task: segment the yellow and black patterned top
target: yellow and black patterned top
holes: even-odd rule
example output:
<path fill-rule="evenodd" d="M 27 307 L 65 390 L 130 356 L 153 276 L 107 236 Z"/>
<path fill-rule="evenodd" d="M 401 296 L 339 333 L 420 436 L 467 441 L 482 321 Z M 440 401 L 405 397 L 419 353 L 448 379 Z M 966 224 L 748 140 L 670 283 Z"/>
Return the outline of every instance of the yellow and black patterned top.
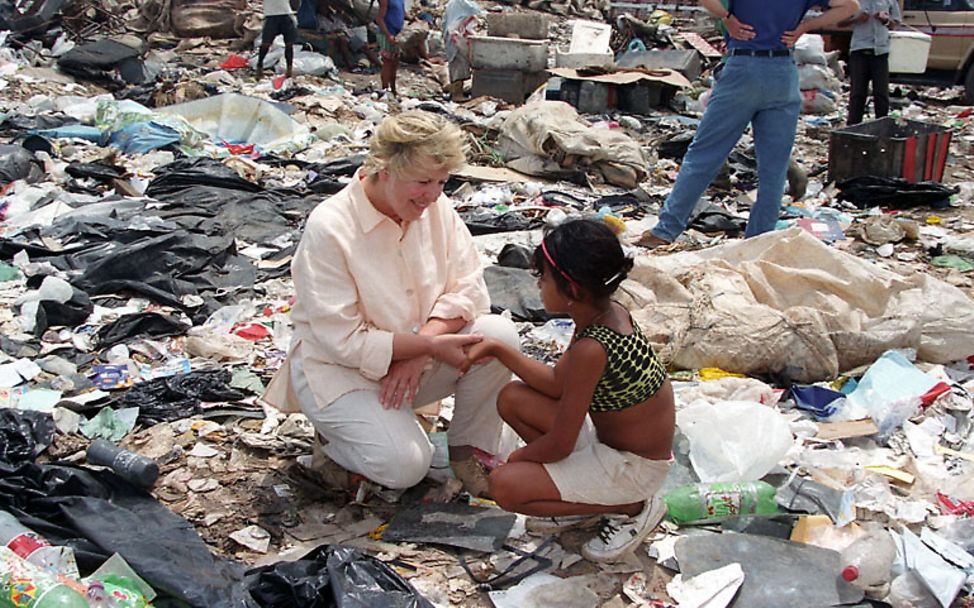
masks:
<path fill-rule="evenodd" d="M 607 359 L 605 370 L 595 389 L 589 411 L 600 412 L 621 410 L 640 403 L 654 395 L 663 385 L 667 377 L 665 368 L 656 356 L 650 343 L 633 321 L 633 331 L 628 336 L 603 325 L 590 325 L 577 334 L 576 341 L 585 338 L 592 338 L 601 344 L 606 351 Z"/>

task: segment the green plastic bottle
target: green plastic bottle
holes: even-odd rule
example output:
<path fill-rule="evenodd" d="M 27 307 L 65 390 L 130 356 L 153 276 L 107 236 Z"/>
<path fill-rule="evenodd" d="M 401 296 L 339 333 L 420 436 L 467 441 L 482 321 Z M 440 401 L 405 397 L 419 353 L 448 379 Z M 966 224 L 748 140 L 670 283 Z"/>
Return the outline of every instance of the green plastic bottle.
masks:
<path fill-rule="evenodd" d="M 22 558 L 6 547 L 0 547 L 0 608 L 88 608 L 88 603 L 80 593 Z"/>
<path fill-rule="evenodd" d="M 742 514 L 777 513 L 777 504 L 775 500 L 776 489 L 764 481 L 747 482 L 696 484 L 679 487 L 664 496 L 670 519 L 679 524 L 711 522 Z"/>

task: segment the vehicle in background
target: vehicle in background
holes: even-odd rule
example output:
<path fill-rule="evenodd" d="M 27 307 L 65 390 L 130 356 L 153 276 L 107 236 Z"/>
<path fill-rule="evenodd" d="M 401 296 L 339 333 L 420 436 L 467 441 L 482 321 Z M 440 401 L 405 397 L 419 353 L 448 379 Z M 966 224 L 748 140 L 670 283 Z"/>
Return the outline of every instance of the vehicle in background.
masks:
<path fill-rule="evenodd" d="M 900 29 L 913 29 L 932 36 L 926 71 L 920 74 L 890 73 L 890 80 L 896 83 L 935 86 L 965 86 L 964 103 L 974 106 L 974 0 L 900 0 L 903 18 Z M 840 49 L 847 54 L 851 35 L 850 30 L 822 32 L 828 37 L 828 50 Z"/>

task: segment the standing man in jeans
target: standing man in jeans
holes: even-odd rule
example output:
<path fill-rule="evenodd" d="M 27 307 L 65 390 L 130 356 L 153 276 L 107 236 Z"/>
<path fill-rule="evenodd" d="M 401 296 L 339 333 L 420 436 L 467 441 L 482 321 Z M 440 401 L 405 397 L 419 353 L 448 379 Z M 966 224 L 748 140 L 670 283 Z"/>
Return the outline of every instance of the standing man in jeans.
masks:
<path fill-rule="evenodd" d="M 851 87 L 847 125 L 853 125 L 862 122 L 865 111 L 868 87 L 871 81 L 875 119 L 885 117 L 889 110 L 889 63 L 890 39 L 889 30 L 902 20 L 898 0 L 860 0 L 860 10 L 856 15 L 840 24 L 844 26 L 853 25 L 853 30 L 850 47 L 849 68 Z"/>
<path fill-rule="evenodd" d="M 724 24 L 729 34 L 727 60 L 719 74 L 703 117 L 684 159 L 675 185 L 665 203 L 656 226 L 642 235 L 637 244 L 650 248 L 671 243 L 683 232 L 698 201 L 747 127 L 752 126 L 758 169 L 758 198 L 751 211 L 745 234 L 749 237 L 772 230 L 777 221 L 801 104 L 797 69 L 791 49 L 799 37 L 809 31 L 830 26 L 854 15 L 858 8 L 857 0 L 731 0 L 727 9 L 719 0 L 700 0 L 701 5 Z M 802 22 L 805 13 L 814 6 L 826 8 L 819 16 Z"/>

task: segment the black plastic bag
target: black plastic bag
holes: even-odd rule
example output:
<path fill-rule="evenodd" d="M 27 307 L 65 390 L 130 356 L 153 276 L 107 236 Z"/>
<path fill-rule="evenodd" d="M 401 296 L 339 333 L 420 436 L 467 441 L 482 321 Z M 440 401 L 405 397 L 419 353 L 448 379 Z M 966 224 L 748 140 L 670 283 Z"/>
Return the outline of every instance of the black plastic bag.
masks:
<path fill-rule="evenodd" d="M 358 550 L 340 547 L 318 547 L 301 559 L 293 562 L 282 562 L 247 572 L 251 597 L 263 608 L 432 608 L 433 604 L 424 598 L 387 564 Z"/>
<path fill-rule="evenodd" d="M 925 205 L 929 205 L 939 208 L 946 207 L 952 194 L 959 192 L 959 187 L 949 187 L 930 181 L 913 183 L 901 178 L 891 177 L 861 176 L 837 182 L 836 186 L 841 191 L 837 199 L 850 202 L 861 209 L 877 206 L 898 209 L 905 209 Z"/>
<path fill-rule="evenodd" d="M 84 163 L 75 161 L 70 163 L 65 169 L 66 173 L 75 178 L 89 178 L 108 183 L 115 179 L 123 178 L 126 173 L 125 168 L 99 161 Z"/>
<path fill-rule="evenodd" d="M 38 181 L 43 177 L 44 173 L 39 163 L 32 153 L 20 145 L 2 144 L 0 148 L 0 184 L 5 184 L 19 180 L 25 180 L 31 183 Z"/>
<path fill-rule="evenodd" d="M 175 194 L 195 185 L 215 186 L 219 188 L 252 192 L 260 191 L 261 187 L 240 177 L 234 170 L 218 161 L 210 158 L 199 157 L 191 159 L 180 159 L 155 169 L 156 176 L 149 184 L 146 189 L 146 195 L 155 198 L 163 198 L 167 195 Z"/>
<path fill-rule="evenodd" d="M 533 250 L 523 246 L 512 243 L 504 244 L 504 246 L 498 256 L 498 265 L 505 267 L 525 269 L 530 270 L 533 266 Z"/>
<path fill-rule="evenodd" d="M 40 336 L 51 326 L 59 326 L 74 327 L 84 322 L 93 311 L 94 306 L 87 294 L 79 289 L 72 287 L 72 297 L 67 301 L 63 303 L 53 300 L 40 300 L 36 314 L 34 336 Z"/>
<path fill-rule="evenodd" d="M 19 464 L 25 462 L 31 462 L 51 444 L 55 431 L 55 426 L 52 415 L 46 413 L 27 410 L 23 411 L 9 408 L 0 408 L 0 462 L 11 464 Z"/>
<path fill-rule="evenodd" d="M 190 327 L 171 317 L 153 312 L 147 313 L 136 313 L 124 315 L 113 322 L 99 329 L 97 334 L 99 339 L 99 347 L 106 348 L 134 337 L 146 335 L 154 337 L 165 337 L 185 334 Z"/>
<path fill-rule="evenodd" d="M 495 265 L 487 267 L 484 271 L 484 277 L 490 297 L 492 312 L 499 313 L 508 309 L 516 320 L 539 322 L 544 322 L 551 318 L 550 314 L 546 312 L 541 301 L 536 279 L 529 271 L 518 268 L 509 268 Z"/>
<path fill-rule="evenodd" d="M 477 210 L 460 212 L 461 217 L 473 236 L 485 234 L 536 229 L 542 227 L 544 221 L 539 217 L 529 218 L 517 212 L 511 212 L 500 214 L 493 211 L 485 211 Z"/>
<path fill-rule="evenodd" d="M 135 59 L 141 55 L 140 51 L 115 40 L 103 39 L 79 45 L 71 49 L 58 58 L 57 65 L 65 73 L 81 78 L 98 80 L 105 79 L 112 79 L 109 73 L 126 60 Z"/>
<path fill-rule="evenodd" d="M 201 413 L 200 401 L 238 401 L 246 398 L 245 394 L 229 386 L 231 375 L 229 370 L 216 370 L 212 371 L 199 371 L 156 379 L 141 383 L 129 389 L 112 405 L 117 408 L 139 407 L 138 422 L 149 426 L 162 422 L 177 420 Z"/>

